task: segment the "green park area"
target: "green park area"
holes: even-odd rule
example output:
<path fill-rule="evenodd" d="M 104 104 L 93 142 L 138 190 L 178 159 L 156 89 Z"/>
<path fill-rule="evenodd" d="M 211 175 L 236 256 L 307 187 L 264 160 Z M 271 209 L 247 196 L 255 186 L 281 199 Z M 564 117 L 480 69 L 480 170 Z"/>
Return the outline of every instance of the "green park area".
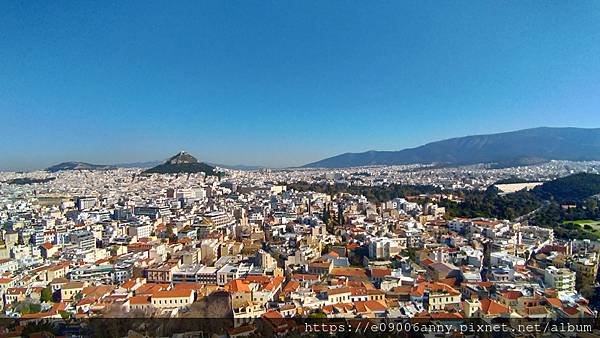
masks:
<path fill-rule="evenodd" d="M 588 233 L 593 235 L 598 238 L 600 238 L 600 221 L 595 220 L 583 219 L 584 220 L 564 221 L 563 224 L 565 225 L 569 225 L 577 227 L 581 230 Z"/>

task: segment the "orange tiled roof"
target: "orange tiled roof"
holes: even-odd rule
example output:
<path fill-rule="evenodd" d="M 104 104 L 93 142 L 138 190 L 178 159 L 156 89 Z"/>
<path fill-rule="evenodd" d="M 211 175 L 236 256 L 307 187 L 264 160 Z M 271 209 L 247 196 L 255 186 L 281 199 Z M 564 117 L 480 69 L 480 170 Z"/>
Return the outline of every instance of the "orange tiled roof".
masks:
<path fill-rule="evenodd" d="M 335 303 L 337 304 L 327 305 L 322 308 L 322 311 L 327 314 L 338 313 L 347 313 L 352 311 L 353 309 L 353 304 L 349 303 Z"/>
<path fill-rule="evenodd" d="M 270 292 L 275 290 L 281 286 L 285 279 L 285 278 L 281 276 L 277 276 L 277 277 L 272 278 L 270 282 L 265 286 L 264 285 L 263 290 L 270 291 Z"/>
<path fill-rule="evenodd" d="M 463 318 L 461 314 L 460 313 L 452 312 L 434 312 L 436 313 L 431 313 L 431 318 L 434 319 L 461 319 Z"/>
<path fill-rule="evenodd" d="M 228 332 L 229 336 L 233 336 L 252 333 L 257 329 L 254 325 L 248 324 L 249 325 L 245 325 L 237 327 L 229 328 L 227 330 L 227 334 Z"/>
<path fill-rule="evenodd" d="M 361 313 L 370 312 L 377 312 L 386 311 L 387 309 L 387 305 L 382 302 L 373 300 L 368 300 L 370 301 L 360 301 L 354 302 L 354 306 L 357 312 Z"/>
<path fill-rule="evenodd" d="M 49 311 L 47 312 L 34 313 L 22 314 L 20 318 L 24 320 L 27 319 L 38 319 L 52 317 L 57 315 L 57 312 L 55 311 Z"/>
<path fill-rule="evenodd" d="M 77 304 L 77 306 L 81 306 L 95 303 L 97 299 L 93 297 L 88 297 L 80 300 Z"/>
<path fill-rule="evenodd" d="M 250 275 L 244 278 L 244 282 L 253 283 L 266 284 L 270 282 L 271 281 L 271 277 L 262 275 Z"/>
<path fill-rule="evenodd" d="M 331 288 L 327 290 L 327 294 L 330 295 L 336 295 L 346 293 L 351 293 L 351 289 L 346 287 L 343 287 L 339 288 Z"/>
<path fill-rule="evenodd" d="M 263 317 L 267 319 L 280 319 L 284 318 L 282 314 L 280 312 L 273 310 L 271 310 L 263 314 Z"/>
<path fill-rule="evenodd" d="M 370 273 L 371 277 L 375 277 L 375 278 L 379 277 L 383 277 L 391 275 L 392 270 L 387 268 L 372 268 L 371 270 L 370 268 Z"/>
<path fill-rule="evenodd" d="M 299 282 L 294 280 L 290 280 L 285 286 L 282 291 L 283 291 L 284 294 L 287 294 L 297 290 L 300 286 L 300 284 Z"/>
<path fill-rule="evenodd" d="M 307 280 L 311 280 L 315 281 L 319 280 L 319 275 L 313 274 L 305 274 L 297 273 L 292 275 L 292 279 L 295 280 L 300 280 L 302 281 Z"/>
<path fill-rule="evenodd" d="M 164 291 L 160 291 L 156 293 L 151 297 L 155 298 L 173 298 L 190 297 L 194 291 L 190 289 L 174 289 L 172 290 Z"/>
<path fill-rule="evenodd" d="M 507 299 L 511 300 L 515 300 L 523 296 L 523 295 L 521 291 L 517 291 L 511 290 L 512 291 L 507 291 L 500 294 Z"/>
<path fill-rule="evenodd" d="M 133 279 L 130 279 L 126 281 L 120 286 L 128 290 L 132 289 L 137 283 L 137 281 Z"/>
<path fill-rule="evenodd" d="M 129 303 L 132 305 L 145 305 L 150 304 L 150 297 L 146 296 L 134 296 L 129 298 Z"/>
<path fill-rule="evenodd" d="M 546 298 L 546 299 L 550 305 L 556 308 L 558 308 L 562 307 L 562 302 L 557 298 Z"/>
<path fill-rule="evenodd" d="M 64 284 L 68 283 L 68 279 L 67 279 L 63 277 L 58 277 L 60 278 L 55 278 L 49 283 L 52 284 Z"/>
<path fill-rule="evenodd" d="M 236 279 L 229 281 L 224 287 L 225 290 L 232 293 L 235 292 L 250 292 L 249 284 L 240 279 Z"/>
<path fill-rule="evenodd" d="M 166 290 L 169 286 L 168 284 L 163 284 L 147 283 L 149 284 L 145 284 L 138 288 L 135 292 L 136 295 L 151 295 L 162 290 Z"/>
<path fill-rule="evenodd" d="M 489 299 L 484 299 L 480 301 L 481 305 L 481 309 L 483 313 L 491 315 L 510 314 L 510 311 L 511 312 L 509 307 L 499 303 L 496 301 Z"/>
<path fill-rule="evenodd" d="M 349 243 L 351 244 L 347 244 L 346 247 L 347 250 L 352 250 L 357 248 L 361 245 L 359 245 L 355 243 Z"/>
<path fill-rule="evenodd" d="M 421 265 L 426 266 L 428 266 L 434 263 L 435 263 L 432 259 L 428 258 L 425 259 L 420 261 Z"/>
<path fill-rule="evenodd" d="M 457 282 L 457 278 L 456 277 L 452 277 L 450 278 L 446 278 L 439 281 L 441 282 L 448 285 L 452 286 L 456 286 Z"/>
<path fill-rule="evenodd" d="M 49 250 L 53 248 L 53 245 L 51 243 L 47 242 L 44 243 L 40 246 L 47 250 Z"/>
<path fill-rule="evenodd" d="M 114 286 L 110 285 L 97 285 L 99 286 L 94 286 L 84 287 L 82 291 L 82 294 L 87 297 L 89 296 L 99 298 L 108 294 L 112 292 L 115 288 Z"/>
<path fill-rule="evenodd" d="M 577 308 L 576 307 L 564 306 L 562 309 L 565 313 L 571 316 L 577 315 L 579 312 Z"/>
<path fill-rule="evenodd" d="M 363 295 L 367 295 L 367 291 L 366 288 L 362 287 L 349 287 L 350 290 L 352 295 L 354 296 Z"/>
<path fill-rule="evenodd" d="M 332 276 L 337 276 L 354 277 L 367 278 L 366 272 L 364 268 L 334 268 L 331 273 Z"/>
<path fill-rule="evenodd" d="M 457 290 L 450 286 L 446 284 L 438 282 L 422 282 L 413 288 L 410 295 L 420 297 L 424 295 L 426 291 L 433 292 L 446 292 L 454 296 L 462 294 Z"/>
<path fill-rule="evenodd" d="M 69 303 L 65 301 L 61 301 L 61 302 L 53 304 L 52 307 L 52 311 L 62 311 L 66 309 L 69 304 Z"/>

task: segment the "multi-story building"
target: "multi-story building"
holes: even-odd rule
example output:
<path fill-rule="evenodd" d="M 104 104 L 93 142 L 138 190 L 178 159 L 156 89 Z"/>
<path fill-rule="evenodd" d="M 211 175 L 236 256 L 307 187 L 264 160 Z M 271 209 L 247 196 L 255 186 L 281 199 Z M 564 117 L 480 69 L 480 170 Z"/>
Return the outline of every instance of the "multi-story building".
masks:
<path fill-rule="evenodd" d="M 411 300 L 422 302 L 424 306 L 428 311 L 432 312 L 444 310 L 451 306 L 458 308 L 461 302 L 461 293 L 452 287 L 444 283 L 434 282 L 422 282 L 413 287 L 410 294 Z"/>
<path fill-rule="evenodd" d="M 194 264 L 190 265 L 182 265 L 178 270 L 172 273 L 172 283 L 199 283 L 199 276 L 198 272 L 205 266 Z"/>
<path fill-rule="evenodd" d="M 69 272 L 69 277 L 71 280 L 84 281 L 102 281 L 110 283 L 114 282 L 115 278 L 114 269 L 113 265 L 85 265 L 78 268 L 74 269 Z"/>
<path fill-rule="evenodd" d="M 76 203 L 77 207 L 80 211 L 87 210 L 94 208 L 98 202 L 97 198 L 93 197 L 82 197 L 78 198 Z"/>
<path fill-rule="evenodd" d="M 145 238 L 150 237 L 152 230 L 152 226 L 149 224 L 134 224 L 136 225 L 131 225 L 128 229 L 128 235 L 133 237 L 134 236 L 139 239 L 141 238 Z"/>
<path fill-rule="evenodd" d="M 594 252 L 587 255 L 576 256 L 573 263 L 570 267 L 576 272 L 576 288 L 581 289 L 595 285 L 598 273 L 598 267 L 599 263 L 597 254 Z"/>
<path fill-rule="evenodd" d="M 148 206 L 136 206 L 134 209 L 134 215 L 137 216 L 147 216 L 151 219 L 155 220 L 161 217 L 165 217 L 171 215 L 171 211 L 168 207 Z"/>
<path fill-rule="evenodd" d="M 553 266 L 548 266 L 544 271 L 544 281 L 547 286 L 555 289 L 560 292 L 566 292 L 571 293 L 575 291 L 575 272 L 574 272 L 567 268 L 557 268 Z"/>
<path fill-rule="evenodd" d="M 159 283 L 170 283 L 172 280 L 173 272 L 178 271 L 177 265 L 165 264 L 160 265 L 152 267 L 146 269 L 146 277 L 148 282 Z"/>
<path fill-rule="evenodd" d="M 151 302 L 153 307 L 159 309 L 168 309 L 179 308 L 188 306 L 193 303 L 194 299 L 194 291 L 190 289 L 175 289 L 171 290 L 159 291 L 152 295 Z"/>
<path fill-rule="evenodd" d="M 221 268 L 217 272 L 217 283 L 219 286 L 223 286 L 232 280 L 241 278 L 246 276 L 251 269 L 255 266 L 251 263 L 240 263 L 235 265 L 228 263 Z"/>
<path fill-rule="evenodd" d="M 369 244 L 369 258 L 374 259 L 389 259 L 399 254 L 402 249 L 397 240 L 384 237 L 380 237 L 378 238 L 374 238 Z"/>
<path fill-rule="evenodd" d="M 198 283 L 205 284 L 216 285 L 217 283 L 217 275 L 218 269 L 214 267 L 209 267 L 205 266 L 196 272 Z"/>
<path fill-rule="evenodd" d="M 85 230 L 80 230 L 71 232 L 69 237 L 71 243 L 77 247 L 82 250 L 90 250 L 96 248 L 96 240 L 92 232 Z"/>
<path fill-rule="evenodd" d="M 204 214 L 203 216 L 207 221 L 209 223 L 217 227 L 225 226 L 228 225 L 232 224 L 234 220 L 230 215 L 224 212 L 218 211 L 214 211 L 216 212 L 212 212 Z"/>

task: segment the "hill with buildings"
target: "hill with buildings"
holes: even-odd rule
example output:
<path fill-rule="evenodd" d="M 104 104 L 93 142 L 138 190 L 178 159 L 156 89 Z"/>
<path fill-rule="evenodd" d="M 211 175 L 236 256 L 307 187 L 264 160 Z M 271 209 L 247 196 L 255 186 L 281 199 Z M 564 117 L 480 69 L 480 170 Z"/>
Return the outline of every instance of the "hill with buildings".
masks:
<path fill-rule="evenodd" d="M 158 165 L 143 172 L 144 174 L 163 173 L 161 174 L 182 173 L 198 173 L 203 172 L 207 175 L 211 175 L 215 176 L 218 175 L 214 167 L 202 162 L 198 162 L 197 158 L 186 152 L 183 151 L 168 159 L 165 163 Z"/>
<path fill-rule="evenodd" d="M 593 160 L 600 160 L 600 128 L 591 129 L 583 128 L 555 128 L 544 127 L 494 134 L 469 136 L 449 139 L 430 143 L 418 147 L 396 151 L 371 151 L 360 153 L 349 153 L 343 154 L 308 164 L 303 167 L 320 168 L 335 168 L 380 165 L 394 165 L 424 163 L 435 163 L 445 165 L 465 165 L 479 163 L 488 163 L 504 166 L 526 165 L 544 162 L 551 160 L 570 160 L 574 161 Z"/>

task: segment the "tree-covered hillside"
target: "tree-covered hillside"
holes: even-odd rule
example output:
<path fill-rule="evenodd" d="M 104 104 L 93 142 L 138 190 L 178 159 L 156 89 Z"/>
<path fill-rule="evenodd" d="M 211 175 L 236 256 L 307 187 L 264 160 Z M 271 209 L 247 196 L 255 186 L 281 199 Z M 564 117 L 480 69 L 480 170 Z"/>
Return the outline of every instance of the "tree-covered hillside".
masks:
<path fill-rule="evenodd" d="M 536 195 L 543 199 L 552 200 L 561 203 L 579 203 L 594 195 L 600 194 L 600 175 L 587 173 L 578 173 L 551 181 L 547 182 L 533 190 Z"/>

